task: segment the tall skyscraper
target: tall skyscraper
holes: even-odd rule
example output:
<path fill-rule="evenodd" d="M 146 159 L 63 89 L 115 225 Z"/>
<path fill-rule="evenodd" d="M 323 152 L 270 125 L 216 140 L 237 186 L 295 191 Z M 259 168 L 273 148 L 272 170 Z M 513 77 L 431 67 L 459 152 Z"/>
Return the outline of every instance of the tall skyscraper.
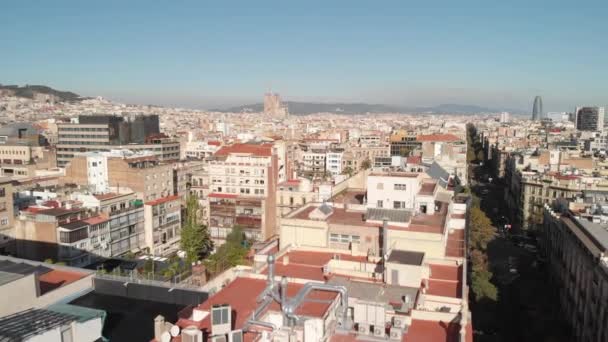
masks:
<path fill-rule="evenodd" d="M 575 125 L 577 130 L 582 131 L 602 131 L 604 126 L 604 117 L 605 111 L 604 107 L 577 107 L 574 114 L 575 120 Z"/>
<path fill-rule="evenodd" d="M 534 121 L 538 121 L 544 119 L 544 117 L 542 99 L 540 96 L 536 96 L 534 100 L 532 115 L 532 120 Z"/>

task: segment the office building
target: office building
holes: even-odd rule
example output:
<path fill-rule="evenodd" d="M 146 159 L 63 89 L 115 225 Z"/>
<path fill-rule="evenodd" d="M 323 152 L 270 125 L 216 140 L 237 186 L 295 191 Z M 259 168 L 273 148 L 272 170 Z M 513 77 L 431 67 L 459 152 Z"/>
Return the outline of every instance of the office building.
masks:
<path fill-rule="evenodd" d="M 543 104 L 541 96 L 536 96 L 534 100 L 532 114 L 532 120 L 535 121 L 540 121 L 544 119 L 545 118 L 543 110 Z"/>
<path fill-rule="evenodd" d="M 577 130 L 582 131 L 602 131 L 604 126 L 604 119 L 605 111 L 604 107 L 577 107 L 574 114 L 575 116 L 575 125 Z"/>
<path fill-rule="evenodd" d="M 120 116 L 104 115 L 81 115 L 74 122 L 58 124 L 57 165 L 63 168 L 77 153 L 107 151 L 115 149 L 126 148 L 133 151 L 140 151 L 147 150 L 153 152 L 161 160 L 165 161 L 178 160 L 180 156 L 180 145 L 178 141 L 168 138 L 159 132 L 158 116 L 135 116 L 131 118 L 125 118 Z"/>

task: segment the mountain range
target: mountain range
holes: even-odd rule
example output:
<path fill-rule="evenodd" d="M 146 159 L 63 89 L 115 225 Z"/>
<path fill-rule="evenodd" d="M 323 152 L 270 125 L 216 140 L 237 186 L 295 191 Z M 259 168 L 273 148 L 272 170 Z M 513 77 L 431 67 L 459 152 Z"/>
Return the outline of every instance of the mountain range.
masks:
<path fill-rule="evenodd" d="M 33 99 L 36 94 L 44 94 L 56 96 L 58 98 L 62 101 L 72 102 L 73 101 L 78 101 L 83 99 L 80 95 L 67 91 L 62 91 L 56 90 L 50 87 L 42 85 L 27 85 L 23 86 L 13 85 L 4 85 L 0 84 L 0 90 L 7 90 L 12 92 L 14 96 L 28 98 Z"/>
<path fill-rule="evenodd" d="M 521 110 L 503 108 L 499 109 L 495 108 L 493 109 L 475 105 L 451 104 L 441 104 L 436 106 L 426 107 L 420 107 L 398 106 L 379 104 L 357 103 L 323 103 L 289 101 L 284 103 L 289 109 L 290 114 L 299 115 L 304 115 L 318 113 L 352 114 L 373 113 L 409 113 L 432 114 L 465 114 L 496 113 L 506 111 L 513 113 L 521 113 Z M 230 113 L 251 112 L 263 112 L 263 103 L 256 103 L 222 109 L 218 109 L 214 111 Z"/>

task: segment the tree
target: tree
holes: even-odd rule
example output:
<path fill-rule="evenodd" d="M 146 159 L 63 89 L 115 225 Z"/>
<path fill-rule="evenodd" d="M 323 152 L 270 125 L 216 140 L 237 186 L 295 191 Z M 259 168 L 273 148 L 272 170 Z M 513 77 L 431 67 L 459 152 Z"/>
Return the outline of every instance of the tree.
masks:
<path fill-rule="evenodd" d="M 361 164 L 361 170 L 366 170 L 370 168 L 371 168 L 371 162 L 369 158 L 368 158 L 364 160 L 363 160 Z"/>
<path fill-rule="evenodd" d="M 242 228 L 238 226 L 234 226 L 230 234 L 226 238 L 226 243 L 217 248 L 216 252 L 209 257 L 205 262 L 207 269 L 212 273 L 218 273 L 228 268 L 245 263 L 248 251 L 246 238 Z"/>
<path fill-rule="evenodd" d="M 352 167 L 348 166 L 346 167 L 342 170 L 342 174 L 347 175 L 350 177 L 352 177 L 354 170 L 353 171 Z"/>
<path fill-rule="evenodd" d="M 481 251 L 485 251 L 487 247 L 488 243 L 494 239 L 496 235 L 495 231 L 490 220 L 482 210 L 478 207 L 472 207 L 471 211 L 470 220 L 470 235 L 471 247 Z"/>
<path fill-rule="evenodd" d="M 490 280 L 492 276 L 492 272 L 485 270 L 479 271 L 473 271 L 471 278 L 472 282 L 471 287 L 477 301 L 484 299 L 488 299 L 496 301 L 498 297 L 498 292 L 496 287 L 492 284 Z"/>
<path fill-rule="evenodd" d="M 181 233 L 181 248 L 186 252 L 186 259 L 189 263 L 197 261 L 210 252 L 213 247 L 209 232 L 206 226 L 199 224 L 198 219 L 198 201 L 196 197 L 188 194 L 186 212 L 186 218 Z"/>

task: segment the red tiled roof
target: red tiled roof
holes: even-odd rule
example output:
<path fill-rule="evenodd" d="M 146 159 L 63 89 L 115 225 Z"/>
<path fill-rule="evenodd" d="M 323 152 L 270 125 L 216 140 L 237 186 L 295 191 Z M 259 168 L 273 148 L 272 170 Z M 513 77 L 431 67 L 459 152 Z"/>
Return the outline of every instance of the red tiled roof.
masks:
<path fill-rule="evenodd" d="M 421 164 L 422 160 L 421 156 L 408 156 L 407 159 L 407 163 L 410 164 Z"/>
<path fill-rule="evenodd" d="M 451 257 L 460 257 L 460 258 L 464 257 L 464 229 L 455 229 L 448 233 L 446 249 L 446 256 Z"/>
<path fill-rule="evenodd" d="M 290 179 L 286 181 L 279 184 L 279 186 L 287 186 L 292 185 L 290 186 L 295 186 L 300 184 L 301 180 L 297 179 Z"/>
<path fill-rule="evenodd" d="M 450 142 L 461 141 L 461 139 L 456 136 L 452 134 L 431 134 L 429 135 L 418 135 L 416 139 L 420 142 Z"/>
<path fill-rule="evenodd" d="M 198 306 L 199 310 L 209 311 L 213 305 L 220 304 L 229 304 L 234 312 L 233 316 L 234 318 L 233 324 L 235 329 L 241 329 L 258 305 L 257 300 L 258 295 L 263 291 L 266 286 L 266 280 L 247 278 L 237 278 L 206 301 Z M 305 301 L 295 312 L 299 315 L 317 317 L 323 317 L 329 308 L 330 303 L 320 301 L 330 300 L 334 299 L 338 294 L 326 291 L 313 290 L 306 298 L 319 301 Z M 208 316 L 200 322 L 196 322 L 182 318 L 175 323 L 182 328 L 192 325 L 196 326 L 203 331 L 204 334 L 208 336 L 210 332 L 210 316 Z M 287 296 L 294 297 L 303 286 L 303 284 L 289 283 L 287 289 Z M 246 341 L 252 341 L 256 334 L 248 332 L 244 336 Z M 273 303 L 268 310 L 277 311 L 281 310 L 277 303 Z"/>
<path fill-rule="evenodd" d="M 168 196 L 151 201 L 145 202 L 145 205 L 149 205 L 152 206 L 157 205 L 168 202 L 180 199 L 181 197 L 177 195 L 170 195 L 172 196 Z"/>
<path fill-rule="evenodd" d="M 426 182 L 422 184 L 420 189 L 419 192 L 420 195 L 432 195 L 434 192 L 436 185 L 436 183 L 432 182 Z"/>
<path fill-rule="evenodd" d="M 61 207 L 61 202 L 60 202 L 56 200 L 49 200 L 42 203 L 41 206 L 52 208 L 56 208 Z"/>
<path fill-rule="evenodd" d="M 90 225 L 95 225 L 104 222 L 108 221 L 109 219 L 105 214 L 101 214 L 101 215 L 88 218 L 83 220 L 85 222 L 89 224 Z"/>
<path fill-rule="evenodd" d="M 233 194 L 217 193 L 211 193 L 207 196 L 209 197 L 216 198 L 237 198 L 238 196 L 237 194 Z"/>
<path fill-rule="evenodd" d="M 460 325 L 458 323 L 437 321 L 430 321 L 413 319 L 411 324 L 403 340 L 405 341 L 426 342 L 459 342 Z M 470 336 L 472 342 L 472 330 Z"/>
<path fill-rule="evenodd" d="M 74 282 L 82 278 L 86 275 L 80 273 L 65 271 L 55 269 L 51 271 L 41 275 L 38 278 L 40 287 L 41 295 L 42 295 L 60 287 Z"/>
<path fill-rule="evenodd" d="M 223 147 L 214 154 L 217 156 L 226 156 L 231 154 L 236 153 L 252 154 L 256 156 L 269 157 L 272 155 L 272 144 L 263 144 L 259 145 L 255 144 L 248 144 L 239 143 Z"/>
<path fill-rule="evenodd" d="M 292 251 L 278 259 L 275 265 L 275 274 L 280 276 L 321 281 L 325 280 L 322 268 L 333 258 L 336 253 L 299 251 Z M 351 261 L 366 262 L 368 258 L 361 256 L 353 256 L 350 254 L 340 254 L 340 260 Z M 289 256 L 289 262 L 286 266 L 283 263 L 285 256 Z M 267 274 L 267 269 L 265 269 L 262 274 Z"/>
<path fill-rule="evenodd" d="M 219 141 L 208 141 L 207 143 L 208 145 L 217 146 L 221 146 L 221 142 Z"/>

